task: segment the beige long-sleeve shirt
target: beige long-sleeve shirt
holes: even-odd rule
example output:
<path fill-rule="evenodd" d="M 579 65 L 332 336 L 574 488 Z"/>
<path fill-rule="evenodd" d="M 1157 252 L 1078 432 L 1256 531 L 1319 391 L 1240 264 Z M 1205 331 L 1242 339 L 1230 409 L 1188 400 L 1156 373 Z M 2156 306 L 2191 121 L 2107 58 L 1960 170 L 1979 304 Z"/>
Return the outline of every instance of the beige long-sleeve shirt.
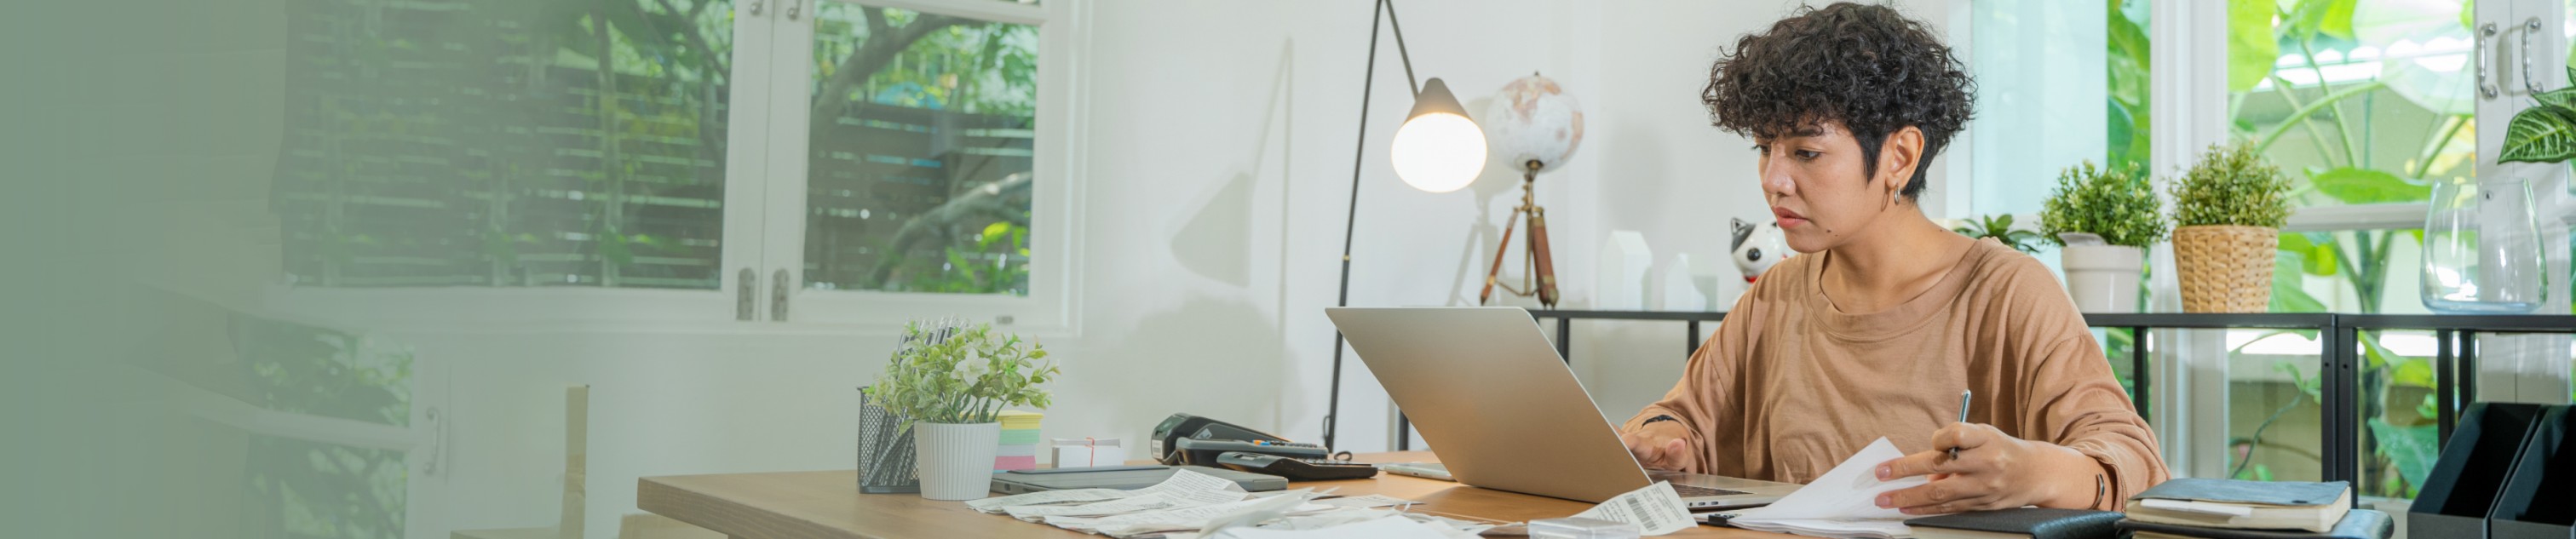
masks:
<path fill-rule="evenodd" d="M 1800 483 L 1809 482 L 1882 435 L 1907 454 L 1931 450 L 1934 430 L 1956 421 L 1961 389 L 1974 389 L 1969 422 L 1990 424 L 2015 437 L 2064 445 L 2103 463 L 2110 474 L 2106 500 L 2119 500 L 2169 478 L 2153 434 L 2135 411 L 2074 305 L 2052 274 L 2038 261 L 1991 240 L 1978 241 L 1931 289 L 1897 306 L 1871 313 L 1845 313 L 1833 306 L 1818 286 L 1827 253 L 1794 257 L 1769 270 L 1738 302 L 1714 336 L 1692 357 L 1678 385 L 1622 428 L 1635 429 L 1656 415 L 1671 415 L 1687 427 L 1690 452 L 1685 471 Z"/>

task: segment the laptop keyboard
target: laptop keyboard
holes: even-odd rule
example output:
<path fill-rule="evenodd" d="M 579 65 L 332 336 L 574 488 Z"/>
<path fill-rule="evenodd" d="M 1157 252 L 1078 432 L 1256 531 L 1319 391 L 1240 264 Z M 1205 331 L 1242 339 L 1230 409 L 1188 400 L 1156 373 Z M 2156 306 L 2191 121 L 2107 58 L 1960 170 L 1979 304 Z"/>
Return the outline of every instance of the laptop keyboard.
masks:
<path fill-rule="evenodd" d="M 1747 492 L 1678 484 L 1673 485 L 1679 496 L 1686 498 L 1740 495 L 1750 494 Z"/>

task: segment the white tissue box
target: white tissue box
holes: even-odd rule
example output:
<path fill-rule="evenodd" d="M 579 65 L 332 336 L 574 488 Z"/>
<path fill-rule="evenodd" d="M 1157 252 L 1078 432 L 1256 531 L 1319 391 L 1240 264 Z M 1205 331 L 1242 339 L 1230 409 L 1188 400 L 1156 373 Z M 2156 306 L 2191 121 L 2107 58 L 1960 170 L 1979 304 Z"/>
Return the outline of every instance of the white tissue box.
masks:
<path fill-rule="evenodd" d="M 1128 458 L 1126 449 L 1119 439 L 1068 439 L 1060 438 L 1051 440 L 1054 450 L 1054 466 L 1061 468 L 1096 466 L 1111 466 L 1124 464 Z"/>

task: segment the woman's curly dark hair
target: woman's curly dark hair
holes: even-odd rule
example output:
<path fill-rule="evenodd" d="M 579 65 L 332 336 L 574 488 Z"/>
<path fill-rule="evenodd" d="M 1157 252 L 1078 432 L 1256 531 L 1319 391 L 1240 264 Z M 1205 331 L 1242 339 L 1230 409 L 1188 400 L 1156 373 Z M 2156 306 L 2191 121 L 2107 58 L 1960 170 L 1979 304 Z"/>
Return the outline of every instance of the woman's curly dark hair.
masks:
<path fill-rule="evenodd" d="M 1974 82 L 1947 46 L 1922 24 L 1889 7 L 1841 2 L 1820 9 L 1802 8 L 1763 33 L 1740 37 L 1733 51 L 1716 60 L 1702 98 L 1716 127 L 1758 139 L 1813 133 L 1824 122 L 1838 122 L 1859 140 L 1868 174 L 1874 175 L 1880 148 L 1887 135 L 1912 125 L 1926 137 L 1921 161 L 1927 164 L 1972 117 Z M 1916 199 L 1926 185 L 1927 166 L 1918 166 L 1902 194 Z"/>

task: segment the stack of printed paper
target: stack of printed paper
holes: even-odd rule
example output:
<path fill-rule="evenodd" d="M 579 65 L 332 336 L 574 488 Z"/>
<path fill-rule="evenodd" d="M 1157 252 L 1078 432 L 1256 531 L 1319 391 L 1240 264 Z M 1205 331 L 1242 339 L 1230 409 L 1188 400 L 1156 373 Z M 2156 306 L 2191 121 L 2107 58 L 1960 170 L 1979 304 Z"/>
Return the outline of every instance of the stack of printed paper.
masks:
<path fill-rule="evenodd" d="M 1007 514 L 1014 518 L 1084 532 L 1124 538 L 1186 532 L 1210 532 L 1248 528 L 1267 530 L 1318 530 L 1390 516 L 1409 519 L 1425 524 L 1421 529 L 1452 531 L 1421 536 L 1467 538 L 1493 525 L 1386 510 L 1411 504 L 1408 500 L 1376 495 L 1334 498 L 1310 489 L 1248 494 L 1232 481 L 1181 469 L 1170 478 L 1154 486 L 1134 490 L 1082 489 L 1047 491 L 968 501 L 967 506 L 981 512 Z"/>
<path fill-rule="evenodd" d="M 1740 528 L 1825 537 L 1888 539 L 1904 539 L 1912 536 L 1902 521 L 1913 517 L 1897 510 L 1877 507 L 1874 501 L 1879 494 L 1925 484 L 1929 479 L 1919 476 L 1883 481 L 1876 479 L 1873 469 L 1880 464 L 1904 455 L 1883 436 L 1812 482 L 1769 506 L 1730 513 L 1728 524 Z"/>

